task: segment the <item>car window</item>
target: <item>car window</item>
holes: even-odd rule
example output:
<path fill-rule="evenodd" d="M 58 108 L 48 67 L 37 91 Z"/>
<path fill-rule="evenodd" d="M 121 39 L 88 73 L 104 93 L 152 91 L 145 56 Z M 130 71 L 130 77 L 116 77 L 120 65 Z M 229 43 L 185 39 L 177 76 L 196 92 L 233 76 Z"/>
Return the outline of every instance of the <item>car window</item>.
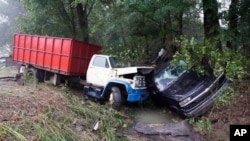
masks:
<path fill-rule="evenodd" d="M 185 70 L 183 68 L 183 63 L 184 65 L 183 61 L 181 62 L 176 66 L 171 66 L 170 64 L 166 64 L 166 66 L 161 68 L 161 70 L 154 76 L 154 80 L 159 87 L 161 87 L 160 85 L 165 85 L 163 86 L 162 87 L 162 89 L 166 87 L 169 84 L 175 80 L 185 72 Z"/>
<path fill-rule="evenodd" d="M 163 76 L 161 77 L 165 78 L 174 79 L 178 78 L 181 74 L 185 72 L 184 68 L 183 67 L 184 63 L 185 65 L 184 61 L 180 61 L 178 65 L 176 66 L 170 65 L 166 67 L 163 73 Z"/>
<path fill-rule="evenodd" d="M 93 66 L 105 68 L 109 68 L 109 65 L 107 59 L 105 57 L 97 56 L 96 56 L 93 63 Z"/>
<path fill-rule="evenodd" d="M 165 71 L 164 74 L 164 78 L 173 78 L 174 79 L 180 76 L 184 71 L 181 66 L 173 66 L 175 67 L 171 66 L 168 66 Z"/>

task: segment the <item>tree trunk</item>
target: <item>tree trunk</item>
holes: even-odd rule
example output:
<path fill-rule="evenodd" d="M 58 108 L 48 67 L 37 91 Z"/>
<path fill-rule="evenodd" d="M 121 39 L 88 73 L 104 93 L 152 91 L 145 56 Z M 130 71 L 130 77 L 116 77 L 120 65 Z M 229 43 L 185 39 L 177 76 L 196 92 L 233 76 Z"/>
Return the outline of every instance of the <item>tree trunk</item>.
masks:
<path fill-rule="evenodd" d="M 170 12 L 168 12 L 165 18 L 165 22 L 163 26 L 163 27 L 166 32 L 165 39 L 165 47 L 166 45 L 167 54 L 166 58 L 167 60 L 171 60 L 176 51 L 177 51 L 176 46 L 173 35 L 172 25 L 172 21 L 171 17 Z"/>
<path fill-rule="evenodd" d="M 178 25 L 178 37 L 182 36 L 183 34 L 183 10 L 177 15 Z"/>
<path fill-rule="evenodd" d="M 205 41 L 209 41 L 209 43 L 215 43 L 216 47 L 220 49 L 218 50 L 222 50 L 222 46 L 220 40 L 218 39 L 217 38 L 220 32 L 219 33 L 220 29 L 218 14 L 218 5 L 217 0 L 202 0 L 204 16 L 204 27 Z M 205 70 L 209 72 L 213 72 L 213 71 L 209 63 L 209 59 L 211 59 L 207 56 L 203 56 L 201 64 L 204 68 Z"/>
<path fill-rule="evenodd" d="M 232 33 L 233 36 L 232 37 L 233 40 L 227 41 L 227 47 L 232 48 L 230 49 L 236 50 L 236 45 L 235 47 L 234 41 L 238 40 L 234 38 L 238 36 L 237 26 L 238 28 L 238 12 L 239 0 L 231 0 L 231 4 L 230 4 L 228 17 L 229 25 L 228 29 L 230 33 Z"/>
<path fill-rule="evenodd" d="M 216 42 L 216 46 L 221 50 L 221 42 L 217 39 L 215 38 L 219 35 L 220 31 L 220 28 L 218 14 L 218 4 L 216 0 L 202 0 L 203 7 L 204 13 L 204 26 L 205 40 L 212 42 Z"/>
<path fill-rule="evenodd" d="M 89 39 L 88 34 L 88 24 L 87 9 L 87 5 L 86 3 L 84 7 L 83 8 L 83 4 L 79 3 L 79 5 L 78 3 L 76 7 L 77 13 L 78 23 L 80 32 L 77 32 L 81 35 L 79 36 L 83 39 L 79 39 L 87 42 L 88 42 Z"/>
<path fill-rule="evenodd" d="M 63 21 L 63 22 L 67 24 L 70 32 L 70 35 L 74 38 L 76 38 L 76 29 L 75 24 L 73 19 L 75 18 L 70 16 L 74 16 L 73 15 L 72 13 L 74 12 L 69 13 L 68 14 L 65 6 L 62 0 L 58 0 L 57 3 L 58 9 L 59 7 L 60 16 L 62 17 Z M 68 4 L 72 3 L 71 1 L 67 3 L 65 4 Z M 70 11 L 72 11 L 73 8 L 71 7 Z"/>
<path fill-rule="evenodd" d="M 245 55 L 249 58 L 250 58 L 250 41 L 249 43 L 250 31 L 250 1 L 248 0 L 241 0 L 240 3 L 239 15 L 240 19 L 238 24 L 240 28 L 239 27 L 240 33 L 240 40 L 242 45 L 242 49 Z"/>

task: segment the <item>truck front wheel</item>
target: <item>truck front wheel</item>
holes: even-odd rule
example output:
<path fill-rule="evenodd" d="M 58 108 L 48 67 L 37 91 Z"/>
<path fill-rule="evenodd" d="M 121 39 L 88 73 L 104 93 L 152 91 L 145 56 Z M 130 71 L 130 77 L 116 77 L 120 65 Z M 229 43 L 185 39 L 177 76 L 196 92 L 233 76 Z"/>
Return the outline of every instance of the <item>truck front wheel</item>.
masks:
<path fill-rule="evenodd" d="M 117 87 L 113 86 L 111 89 L 111 91 L 109 99 L 111 105 L 113 109 L 119 110 L 121 108 L 122 98 L 120 89 Z"/>

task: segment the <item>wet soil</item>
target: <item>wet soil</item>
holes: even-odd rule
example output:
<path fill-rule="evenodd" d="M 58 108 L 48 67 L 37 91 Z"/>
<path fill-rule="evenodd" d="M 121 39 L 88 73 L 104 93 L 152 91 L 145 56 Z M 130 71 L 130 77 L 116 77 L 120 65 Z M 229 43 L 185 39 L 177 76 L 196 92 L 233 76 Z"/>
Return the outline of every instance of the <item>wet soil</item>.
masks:
<path fill-rule="evenodd" d="M 211 133 L 209 133 L 205 134 L 205 137 L 210 141 L 229 141 L 230 139 L 229 140 L 230 125 L 250 125 L 250 80 L 242 80 L 244 81 L 234 83 L 233 86 L 235 90 L 235 97 L 227 104 L 218 108 L 214 108 L 214 109 L 210 115 L 206 115 L 212 124 L 212 129 Z"/>
<path fill-rule="evenodd" d="M 36 86 L 37 85 L 26 86 L 20 85 L 18 81 L 14 78 L 6 78 L 4 79 L 0 79 L 0 109 L 1 113 L 0 114 L 0 125 L 5 123 L 8 122 L 19 124 L 19 121 L 23 121 L 23 119 L 30 119 L 30 120 L 38 118 L 39 114 L 43 111 L 50 109 L 50 105 L 55 105 L 54 102 L 59 107 L 66 107 L 65 103 L 62 102 L 62 96 L 55 91 L 49 88 Z M 36 94 L 33 94 L 35 90 Z"/>
<path fill-rule="evenodd" d="M 130 139 L 136 139 L 139 141 L 143 140 L 144 141 L 156 141 L 154 140 L 161 141 L 203 141 L 204 139 L 199 132 L 195 131 L 193 127 L 189 124 L 187 120 L 179 117 L 175 114 L 165 109 L 161 109 L 157 107 L 150 105 L 146 105 L 146 106 L 138 108 L 139 107 L 132 107 L 134 119 L 134 125 L 129 129 L 125 131 L 123 131 L 123 135 L 127 136 L 129 140 Z"/>

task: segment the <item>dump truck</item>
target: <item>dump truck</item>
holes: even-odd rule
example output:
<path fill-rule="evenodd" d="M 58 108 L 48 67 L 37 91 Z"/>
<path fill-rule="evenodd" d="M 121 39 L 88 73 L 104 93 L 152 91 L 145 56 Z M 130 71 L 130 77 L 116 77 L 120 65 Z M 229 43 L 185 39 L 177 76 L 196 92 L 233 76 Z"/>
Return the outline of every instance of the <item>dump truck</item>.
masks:
<path fill-rule="evenodd" d="M 12 60 L 21 64 L 19 71 L 19 73 L 25 73 L 34 77 L 40 82 L 47 81 L 51 81 L 54 85 L 58 85 L 63 81 L 79 83 L 83 85 L 83 94 L 85 98 L 92 97 L 99 100 L 109 100 L 113 108 L 118 109 L 120 108 L 123 102 L 141 102 L 148 98 L 147 87 L 147 75 L 154 69 L 149 66 L 140 66 L 128 67 L 120 60 L 113 56 L 101 54 L 101 47 L 96 45 L 68 38 L 67 38 L 22 34 L 14 34 L 13 40 Z"/>

